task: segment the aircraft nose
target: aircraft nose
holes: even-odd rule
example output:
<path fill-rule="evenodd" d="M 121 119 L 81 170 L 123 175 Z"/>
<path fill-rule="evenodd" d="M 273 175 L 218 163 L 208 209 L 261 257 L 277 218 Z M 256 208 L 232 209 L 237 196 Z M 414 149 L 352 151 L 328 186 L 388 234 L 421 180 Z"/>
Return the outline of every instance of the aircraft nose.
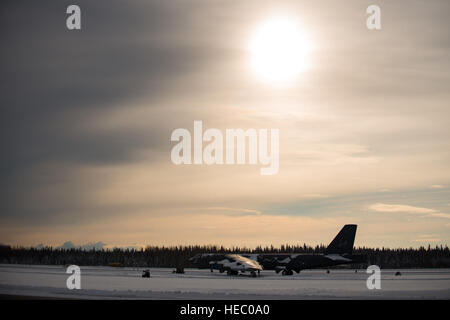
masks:
<path fill-rule="evenodd" d="M 250 267 L 255 269 L 256 270 L 260 270 L 262 271 L 263 269 L 261 265 L 258 262 L 254 261 L 256 262 L 249 263 L 249 265 Z"/>

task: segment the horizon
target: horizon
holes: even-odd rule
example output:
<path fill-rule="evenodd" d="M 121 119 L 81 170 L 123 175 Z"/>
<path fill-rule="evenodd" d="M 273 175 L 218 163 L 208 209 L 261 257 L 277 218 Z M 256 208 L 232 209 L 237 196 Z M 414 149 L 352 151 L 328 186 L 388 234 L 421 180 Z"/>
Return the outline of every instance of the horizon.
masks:
<path fill-rule="evenodd" d="M 0 246 L 10 247 L 13 249 L 24 249 L 26 250 L 31 249 L 40 250 L 44 249 L 61 250 L 73 250 L 94 251 L 102 250 L 106 251 L 119 249 L 120 250 L 131 250 L 140 251 L 154 248 L 176 249 L 176 248 L 181 249 L 194 247 L 202 249 L 215 248 L 219 250 L 223 248 L 226 251 L 236 249 L 241 249 L 253 251 L 257 251 L 260 247 L 262 250 L 271 249 L 278 251 L 283 251 L 282 246 L 284 245 L 276 246 L 268 245 L 252 247 L 240 246 L 226 246 L 210 244 L 202 245 L 197 244 L 177 245 L 162 246 L 154 245 L 147 245 L 140 247 L 113 247 L 105 246 L 97 248 L 91 246 L 90 242 L 83 245 L 76 245 L 68 247 L 64 247 L 64 244 L 60 246 L 50 246 L 42 244 L 38 244 L 37 246 L 16 246 L 5 244 L 0 244 Z M 446 245 L 436 245 L 429 244 L 425 245 L 421 245 L 417 247 L 378 247 L 354 246 L 353 251 L 364 250 L 419 250 L 423 249 L 428 250 L 433 250 L 437 249 L 442 250 L 447 250 L 450 248 Z M 326 249 L 327 245 L 322 243 L 315 245 L 311 245 L 304 243 L 299 243 L 295 244 L 283 244 L 291 248 L 300 247 L 304 247 L 306 244 L 306 248 L 316 250 L 317 248 L 322 249 Z"/>

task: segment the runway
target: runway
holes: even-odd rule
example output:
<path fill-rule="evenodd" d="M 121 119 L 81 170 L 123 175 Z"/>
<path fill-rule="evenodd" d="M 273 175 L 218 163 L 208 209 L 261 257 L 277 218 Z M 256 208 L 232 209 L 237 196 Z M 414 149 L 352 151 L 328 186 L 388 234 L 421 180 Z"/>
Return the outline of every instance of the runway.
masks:
<path fill-rule="evenodd" d="M 185 269 L 185 274 L 174 274 L 170 268 L 150 268 L 151 278 L 141 278 L 143 268 L 124 268 L 81 266 L 81 290 L 70 290 L 65 286 L 68 276 L 65 266 L 21 265 L 0 264 L 0 294 L 4 297 L 28 297 L 66 299 L 262 299 L 411 299 L 450 299 L 450 269 L 402 269 L 381 271 L 381 289 L 368 290 L 366 282 L 370 275 L 363 270 L 333 269 L 328 273 L 324 270 L 306 270 L 292 276 L 283 276 L 272 271 L 262 271 L 260 277 L 254 278 L 244 275 L 230 276 L 216 272 L 212 273 L 208 270 Z M 400 277 L 394 274 L 400 270 Z"/>

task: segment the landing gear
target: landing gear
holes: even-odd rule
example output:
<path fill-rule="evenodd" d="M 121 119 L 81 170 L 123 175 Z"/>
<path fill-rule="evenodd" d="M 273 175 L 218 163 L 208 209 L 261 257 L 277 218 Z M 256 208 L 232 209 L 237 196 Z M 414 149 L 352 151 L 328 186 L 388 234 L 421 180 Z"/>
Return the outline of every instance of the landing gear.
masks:
<path fill-rule="evenodd" d="M 251 271 L 250 275 L 251 273 L 251 277 L 255 278 L 256 276 L 257 278 L 257 275 L 255 271 Z"/>
<path fill-rule="evenodd" d="M 227 275 L 231 276 L 232 275 L 238 275 L 238 271 L 235 271 L 230 269 L 228 270 L 227 271 Z"/>
<path fill-rule="evenodd" d="M 293 271 L 291 270 L 285 269 L 283 270 L 282 271 L 282 275 L 284 276 L 293 275 Z"/>

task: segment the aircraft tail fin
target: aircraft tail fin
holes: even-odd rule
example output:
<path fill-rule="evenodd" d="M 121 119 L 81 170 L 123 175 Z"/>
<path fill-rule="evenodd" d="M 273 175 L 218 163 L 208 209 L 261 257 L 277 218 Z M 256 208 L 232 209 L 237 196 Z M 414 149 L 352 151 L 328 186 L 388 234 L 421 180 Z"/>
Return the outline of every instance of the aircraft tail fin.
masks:
<path fill-rule="evenodd" d="M 326 249 L 325 254 L 345 254 L 343 253 L 351 254 L 353 250 L 354 241 L 357 229 L 357 225 L 353 224 L 346 224 L 340 231 Z"/>

